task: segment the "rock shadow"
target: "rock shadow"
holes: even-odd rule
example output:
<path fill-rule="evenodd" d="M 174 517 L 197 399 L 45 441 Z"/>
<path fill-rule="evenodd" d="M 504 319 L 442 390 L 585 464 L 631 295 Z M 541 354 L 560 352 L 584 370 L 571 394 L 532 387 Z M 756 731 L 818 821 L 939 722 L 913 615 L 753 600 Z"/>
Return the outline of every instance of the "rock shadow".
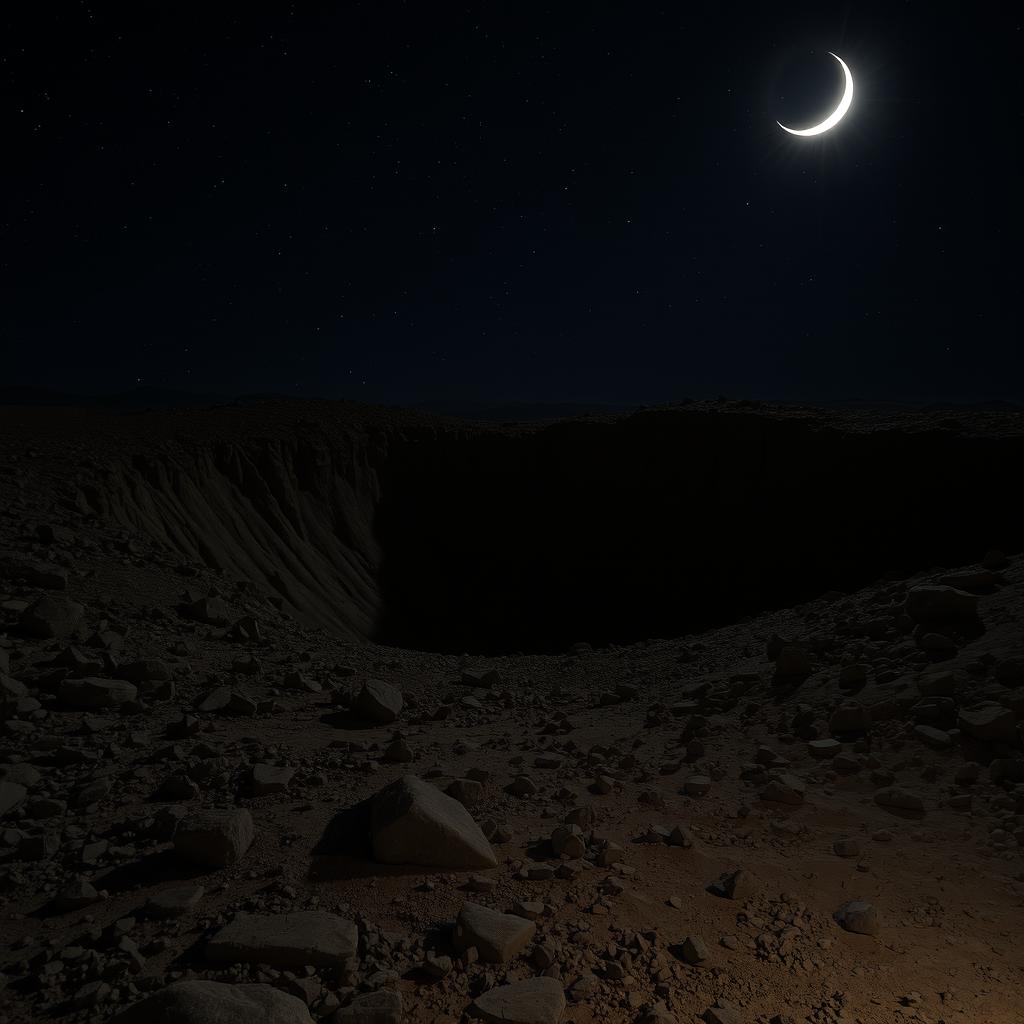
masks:
<path fill-rule="evenodd" d="M 312 851 L 312 861 L 306 876 L 312 881 L 335 881 L 384 876 L 394 877 L 430 873 L 434 868 L 416 865 L 382 864 L 373 859 L 371 832 L 371 798 L 339 811 L 328 823 L 320 839 Z"/>
<path fill-rule="evenodd" d="M 877 805 L 881 810 L 893 816 L 909 820 L 923 820 L 926 816 L 926 812 L 924 811 L 886 805 Z"/>
<path fill-rule="evenodd" d="M 333 710 L 320 716 L 320 721 L 325 724 L 346 731 L 369 731 L 384 728 L 381 723 L 372 721 L 362 717 L 352 710 L 342 708 Z"/>

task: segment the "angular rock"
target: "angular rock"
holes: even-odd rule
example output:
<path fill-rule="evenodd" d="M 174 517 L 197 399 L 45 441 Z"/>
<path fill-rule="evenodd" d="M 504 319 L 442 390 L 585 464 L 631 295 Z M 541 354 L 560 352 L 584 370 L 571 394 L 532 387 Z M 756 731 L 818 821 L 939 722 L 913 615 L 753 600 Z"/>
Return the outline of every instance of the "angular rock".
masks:
<path fill-rule="evenodd" d="M 804 648 L 797 644 L 785 643 L 780 648 L 775 659 L 775 672 L 774 683 L 783 684 L 803 680 L 813 672 L 813 665 L 809 655 Z"/>
<path fill-rule="evenodd" d="M 484 798 L 484 788 L 481 782 L 466 778 L 464 779 L 458 778 L 452 781 L 446 789 L 446 793 L 465 807 L 471 808 L 481 803 Z"/>
<path fill-rule="evenodd" d="M 28 696 L 29 692 L 27 687 L 22 683 L 5 674 L 0 669 L 0 706 L 5 707 L 10 706 L 15 707 Z"/>
<path fill-rule="evenodd" d="M 707 946 L 703 939 L 698 936 L 689 935 L 685 938 L 681 947 L 681 954 L 683 959 L 690 964 L 697 964 L 702 962 L 708 958 L 710 954 Z"/>
<path fill-rule="evenodd" d="M 71 635 L 81 622 L 84 612 L 84 607 L 76 602 L 64 597 L 48 595 L 37 599 L 22 612 L 19 622 L 21 629 L 29 635 L 40 639 L 65 638 Z"/>
<path fill-rule="evenodd" d="M 401 712 L 403 705 L 403 697 L 401 691 L 390 684 L 378 679 L 367 679 L 360 690 L 355 703 L 355 710 L 362 717 L 381 724 L 387 724 L 396 720 Z"/>
<path fill-rule="evenodd" d="M 978 598 L 974 595 L 950 586 L 932 585 L 923 585 L 911 588 L 907 594 L 905 604 L 906 613 L 916 622 L 954 622 L 977 619 Z"/>
<path fill-rule="evenodd" d="M 232 984 L 201 980 L 190 980 L 172 984 L 128 1008 L 114 1018 L 115 1024 L 312 1024 L 312 1019 L 303 1001 L 266 984 Z"/>
<path fill-rule="evenodd" d="M 453 938 L 455 947 L 459 952 L 475 946 L 480 960 L 491 963 L 505 963 L 521 951 L 532 941 L 537 927 L 532 921 L 516 915 L 504 914 L 474 903 L 466 902 L 460 912 L 456 921 Z"/>
<path fill-rule="evenodd" d="M 476 998 L 472 1006 L 475 1015 L 489 1024 L 558 1024 L 564 1012 L 566 1004 L 562 984 L 551 977 L 537 977 L 493 988 Z"/>
<path fill-rule="evenodd" d="M 356 955 L 358 947 L 358 931 L 354 922 L 327 912 L 317 911 L 300 911 L 288 914 L 270 915 L 237 914 L 233 921 L 216 933 L 206 945 L 205 956 L 210 963 L 244 963 L 267 964 L 278 969 L 300 969 L 306 965 L 339 968 Z"/>
<path fill-rule="evenodd" d="M 923 812 L 925 808 L 922 798 L 899 787 L 891 786 L 878 790 L 874 796 L 875 802 L 880 806 L 919 812 Z"/>
<path fill-rule="evenodd" d="M 501 675 L 499 671 L 495 669 L 465 669 L 462 673 L 461 680 L 463 684 L 468 686 L 489 688 L 495 685 L 500 685 L 501 681 Z"/>
<path fill-rule="evenodd" d="M 403 1003 L 401 994 L 397 991 L 386 989 L 356 995 L 349 1005 L 338 1010 L 331 1019 L 332 1024 L 402 1024 L 403 1016 Z"/>
<path fill-rule="evenodd" d="M 373 855 L 380 863 L 411 864 L 456 869 L 496 867 L 497 860 L 491 846 L 470 814 L 462 804 L 416 776 L 407 775 L 381 791 L 373 798 L 371 806 L 371 831 Z"/>
<path fill-rule="evenodd" d="M 178 917 L 195 908 L 199 903 L 205 893 L 204 887 L 200 885 L 177 885 L 165 888 L 154 894 L 147 902 L 146 909 L 151 916 L 159 918 L 169 918 Z"/>
<path fill-rule="evenodd" d="M 834 915 L 836 921 L 846 930 L 854 933 L 875 936 L 880 932 L 880 922 L 878 913 L 872 904 L 862 901 L 854 900 L 846 903 L 837 910 Z"/>
<path fill-rule="evenodd" d="M 551 845 L 555 856 L 576 859 L 582 858 L 586 852 L 586 845 L 581 828 L 577 825 L 564 825 L 556 828 L 551 835 Z"/>
<path fill-rule="evenodd" d="M 226 709 L 232 701 L 232 691 L 230 687 L 222 685 L 215 687 L 203 695 L 195 705 L 198 711 L 211 712 Z"/>
<path fill-rule="evenodd" d="M 706 1024 L 744 1024 L 744 1018 L 738 1010 L 730 1006 L 715 1006 L 707 1008 L 702 1017 Z"/>
<path fill-rule="evenodd" d="M 872 723 L 869 710 L 857 702 L 849 701 L 842 704 L 834 710 L 829 720 L 829 729 L 833 734 L 844 735 L 863 735 L 870 731 Z"/>
<path fill-rule="evenodd" d="M 769 782 L 768 786 L 761 793 L 761 800 L 797 805 L 804 802 L 805 786 L 802 780 L 792 775 L 786 774 Z"/>
<path fill-rule="evenodd" d="M 67 679 L 62 682 L 59 692 L 61 702 L 71 707 L 87 709 L 110 707 L 135 700 L 137 696 L 137 687 L 126 680 L 118 679 L 104 679 L 96 677 L 87 677 L 79 679 Z"/>
<path fill-rule="evenodd" d="M 947 749 L 952 746 L 953 740 L 949 733 L 931 726 L 922 724 L 914 727 L 914 734 L 927 745 L 935 749 Z"/>
<path fill-rule="evenodd" d="M 62 888 L 54 898 L 54 908 L 60 912 L 68 912 L 82 909 L 100 900 L 100 896 L 94 886 L 85 879 L 77 879 L 70 882 Z"/>
<path fill-rule="evenodd" d="M 136 683 L 148 681 L 167 681 L 173 678 L 170 667 L 163 661 L 159 659 L 144 659 L 119 666 L 118 672 L 130 682 Z"/>
<path fill-rule="evenodd" d="M 715 888 L 726 898 L 737 900 L 744 899 L 753 894 L 756 888 L 756 881 L 751 873 L 742 868 L 732 872 L 724 874 L 715 884 Z"/>
<path fill-rule="evenodd" d="M 254 796 L 260 796 L 287 791 L 294 774 L 293 768 L 264 764 L 254 764 L 251 771 L 251 789 Z"/>
<path fill-rule="evenodd" d="M 1016 739 L 1016 717 L 1013 711 L 998 704 L 985 704 L 978 707 L 960 710 L 958 721 L 959 728 L 966 734 L 978 740 L 990 742 L 1004 742 L 1013 743 Z"/>
<path fill-rule="evenodd" d="M 249 811 L 243 808 L 222 810 L 213 809 L 196 812 L 183 820 L 178 826 L 174 834 L 174 848 L 178 857 L 191 864 L 216 868 L 227 866 L 236 862 L 246 853 L 255 836 L 253 820 Z"/>
<path fill-rule="evenodd" d="M 693 844 L 693 837 L 688 827 L 677 825 L 672 828 L 667 839 L 668 845 L 689 849 Z"/>
<path fill-rule="evenodd" d="M 232 619 L 226 601 L 219 597 L 202 597 L 183 608 L 183 613 L 186 617 L 206 624 L 223 627 L 228 625 Z"/>
<path fill-rule="evenodd" d="M 27 794 L 26 788 L 18 783 L 9 781 L 0 781 L 0 817 L 6 816 L 10 812 L 16 809 L 24 800 Z"/>

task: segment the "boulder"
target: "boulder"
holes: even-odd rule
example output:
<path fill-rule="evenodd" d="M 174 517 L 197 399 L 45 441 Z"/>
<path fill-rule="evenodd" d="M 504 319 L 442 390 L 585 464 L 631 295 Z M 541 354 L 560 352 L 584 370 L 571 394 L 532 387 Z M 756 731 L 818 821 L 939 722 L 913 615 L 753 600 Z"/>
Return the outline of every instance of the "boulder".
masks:
<path fill-rule="evenodd" d="M 558 1024 L 564 1012 L 566 1003 L 561 982 L 549 977 L 536 977 L 490 989 L 475 999 L 473 1005 L 474 1014 L 488 1024 Z"/>
<path fill-rule="evenodd" d="M 686 937 L 681 945 L 680 953 L 687 964 L 695 965 L 707 960 L 710 954 L 707 946 L 701 937 L 692 935 Z"/>
<path fill-rule="evenodd" d="M 0 706 L 15 706 L 23 699 L 29 695 L 29 690 L 24 684 L 7 675 L 0 669 Z"/>
<path fill-rule="evenodd" d="M 58 892 L 53 901 L 54 908 L 61 913 L 77 911 L 97 902 L 101 899 L 97 890 L 87 879 L 78 878 L 70 881 Z"/>
<path fill-rule="evenodd" d="M 459 914 L 455 926 L 453 939 L 456 950 L 462 951 L 475 946 L 480 960 L 490 963 L 504 963 L 518 954 L 532 941 L 537 927 L 532 921 L 520 916 L 501 913 L 474 903 L 466 902 Z"/>
<path fill-rule="evenodd" d="M 837 910 L 834 915 L 836 921 L 846 930 L 854 933 L 875 936 L 879 933 L 880 927 L 879 914 L 871 903 L 855 900 L 846 903 Z"/>
<path fill-rule="evenodd" d="M 260 796 L 278 793 L 286 792 L 294 775 L 294 769 L 288 767 L 259 763 L 253 765 L 251 771 L 251 788 L 253 796 Z"/>
<path fill-rule="evenodd" d="M 253 820 L 249 811 L 243 808 L 221 810 L 215 809 L 198 811 L 190 815 L 179 824 L 174 834 L 174 847 L 178 858 L 195 865 L 216 868 L 224 867 L 236 862 L 246 853 L 255 836 Z"/>
<path fill-rule="evenodd" d="M 293 913 L 270 915 L 237 914 L 233 921 L 218 931 L 206 944 L 205 959 L 212 963 L 243 963 L 266 964 L 279 969 L 300 969 L 306 966 L 339 968 L 356 955 L 358 947 L 358 930 L 354 922 L 331 913 L 320 911 L 299 911 Z"/>
<path fill-rule="evenodd" d="M 26 788 L 18 783 L 11 781 L 0 781 L 0 817 L 6 816 L 10 812 L 16 809 L 24 800 L 27 794 Z"/>
<path fill-rule="evenodd" d="M 960 710 L 958 724 L 963 733 L 975 739 L 988 742 L 1002 742 L 1013 743 L 1016 739 L 1016 717 L 1013 711 L 998 704 L 989 703 L 975 708 Z"/>
<path fill-rule="evenodd" d="M 381 724 L 387 724 L 396 720 L 401 712 L 403 705 L 403 697 L 401 691 L 390 684 L 378 679 L 367 679 L 360 690 L 355 703 L 355 711 L 363 718 Z"/>
<path fill-rule="evenodd" d="M 96 677 L 88 677 L 79 679 L 65 679 L 61 684 L 59 691 L 59 700 L 69 707 L 88 709 L 111 707 L 127 702 L 136 700 L 137 694 L 137 687 L 126 680 L 116 679 L 104 679 Z"/>
<path fill-rule="evenodd" d="M 757 887 L 756 880 L 751 873 L 743 869 L 739 869 L 725 874 L 712 886 L 718 893 L 728 899 L 741 900 L 753 895 Z"/>
<path fill-rule="evenodd" d="M 911 588 L 907 594 L 905 604 L 906 613 L 916 622 L 945 622 L 972 621 L 977 619 L 977 596 L 949 586 L 935 585 L 922 585 Z"/>
<path fill-rule="evenodd" d="M 761 794 L 761 799 L 765 801 L 778 802 L 794 805 L 798 805 L 804 802 L 805 786 L 802 780 L 792 775 L 784 774 L 775 779 L 771 780 Z"/>
<path fill-rule="evenodd" d="M 812 674 L 813 666 L 810 657 L 806 650 L 798 644 L 786 643 L 778 651 L 776 658 L 774 683 L 781 685 L 787 683 L 800 681 Z"/>
<path fill-rule="evenodd" d="M 190 980 L 175 983 L 136 1003 L 115 1017 L 114 1024 L 312 1024 L 312 1019 L 304 1002 L 298 998 L 265 984 L 231 984 L 202 980 Z"/>
<path fill-rule="evenodd" d="M 33 637 L 42 639 L 65 638 L 71 635 L 81 622 L 84 612 L 84 606 L 64 597 L 48 595 L 37 599 L 22 612 L 19 622 L 22 631 Z"/>
<path fill-rule="evenodd" d="M 489 843 L 465 806 L 414 775 L 407 775 L 381 790 L 373 799 L 371 806 L 371 831 L 373 855 L 377 861 L 384 863 L 409 864 L 456 869 L 494 868 L 498 862 Z"/>
<path fill-rule="evenodd" d="M 555 856 L 576 859 L 582 858 L 586 852 L 586 844 L 582 830 L 578 825 L 563 825 L 556 828 L 552 833 L 550 842 Z"/>

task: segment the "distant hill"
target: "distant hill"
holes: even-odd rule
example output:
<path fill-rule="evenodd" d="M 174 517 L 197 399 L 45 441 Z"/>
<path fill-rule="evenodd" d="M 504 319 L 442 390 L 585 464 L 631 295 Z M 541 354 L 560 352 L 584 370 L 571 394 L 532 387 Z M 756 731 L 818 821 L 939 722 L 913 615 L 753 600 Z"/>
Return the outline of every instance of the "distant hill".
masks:
<path fill-rule="evenodd" d="M 639 407 L 635 404 L 611 404 L 575 402 L 479 401 L 453 399 L 449 400 L 436 400 L 417 403 L 411 408 L 424 412 L 479 421 L 500 422 L 520 422 L 559 419 L 593 415 L 604 415 L 628 412 Z"/>

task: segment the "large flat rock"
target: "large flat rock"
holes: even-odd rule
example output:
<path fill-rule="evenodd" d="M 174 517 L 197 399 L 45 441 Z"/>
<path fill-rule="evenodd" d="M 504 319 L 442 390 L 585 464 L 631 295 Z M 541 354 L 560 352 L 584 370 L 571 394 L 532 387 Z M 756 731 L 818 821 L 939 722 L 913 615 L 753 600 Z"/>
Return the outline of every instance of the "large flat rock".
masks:
<path fill-rule="evenodd" d="M 381 863 L 409 864 L 456 869 L 494 868 L 498 863 L 493 850 L 469 812 L 462 804 L 416 776 L 407 775 L 379 792 L 373 799 L 371 807 L 371 831 L 373 855 Z"/>
<path fill-rule="evenodd" d="M 87 709 L 110 707 L 136 699 L 138 689 L 130 681 L 118 679 L 106 679 L 95 677 L 87 677 L 78 679 L 65 679 L 60 687 L 59 696 L 62 703 L 71 707 Z"/>
<path fill-rule="evenodd" d="M 550 977 L 537 977 L 493 988 L 476 998 L 473 1005 L 474 1015 L 490 1024 L 558 1024 L 564 1012 L 566 1003 L 561 983 Z"/>
<path fill-rule="evenodd" d="M 358 931 L 354 922 L 330 913 L 321 911 L 301 911 L 279 915 L 255 915 L 241 913 L 207 942 L 205 957 L 211 963 L 264 963 L 280 969 L 299 969 L 307 965 L 318 967 L 339 967 L 357 954 Z"/>
<path fill-rule="evenodd" d="M 481 961 L 493 963 L 504 963 L 522 951 L 532 940 L 536 931 L 536 924 L 525 918 L 496 911 L 468 901 L 459 913 L 454 930 L 454 945 L 459 952 L 475 946 Z"/>
<path fill-rule="evenodd" d="M 377 991 L 360 994 L 355 997 L 349 1005 L 338 1010 L 331 1019 L 330 1024 L 403 1024 L 403 1000 L 398 990 L 382 989 Z"/>
<path fill-rule="evenodd" d="M 113 1018 L 116 1024 L 312 1024 L 313 1019 L 303 1001 L 266 984 L 231 984 L 202 980 L 191 980 L 173 984 L 133 1005 Z"/>

